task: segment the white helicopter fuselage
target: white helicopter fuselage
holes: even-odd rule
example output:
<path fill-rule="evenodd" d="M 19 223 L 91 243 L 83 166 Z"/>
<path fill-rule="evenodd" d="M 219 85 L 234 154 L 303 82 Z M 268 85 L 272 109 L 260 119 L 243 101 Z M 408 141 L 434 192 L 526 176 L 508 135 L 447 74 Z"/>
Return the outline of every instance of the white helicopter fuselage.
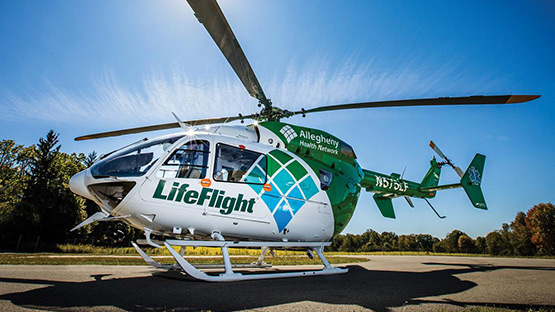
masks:
<path fill-rule="evenodd" d="M 227 238 L 273 241 L 330 241 L 334 231 L 334 219 L 331 204 L 326 192 L 321 189 L 319 177 L 300 157 L 282 148 L 284 142 L 265 129 L 252 126 L 222 126 L 214 130 L 201 129 L 164 136 L 137 144 L 103 159 L 90 168 L 75 175 L 70 182 L 71 189 L 76 193 L 94 201 L 106 212 L 137 228 L 160 235 L 179 237 L 202 237 L 217 232 Z"/>

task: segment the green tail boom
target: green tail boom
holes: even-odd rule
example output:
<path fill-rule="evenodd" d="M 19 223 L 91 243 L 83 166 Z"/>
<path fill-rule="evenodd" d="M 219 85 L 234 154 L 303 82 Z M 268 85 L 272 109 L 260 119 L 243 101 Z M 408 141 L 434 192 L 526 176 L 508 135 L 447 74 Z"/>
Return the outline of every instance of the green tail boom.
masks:
<path fill-rule="evenodd" d="M 386 175 L 368 170 L 363 170 L 364 176 L 361 182 L 361 186 L 369 192 L 375 193 L 373 198 L 383 216 L 389 218 L 395 218 L 395 213 L 393 208 L 392 199 L 396 197 L 410 197 L 427 199 L 435 197 L 437 191 L 462 187 L 469 198 L 473 206 L 480 209 L 488 209 L 481 188 L 481 183 L 485 160 L 485 156 L 477 153 L 464 173 L 459 183 L 443 185 L 439 185 L 439 179 L 441 171 L 441 166 L 446 163 L 439 163 L 433 158 L 430 162 L 430 167 L 426 174 L 420 183 L 405 180 L 400 178 L 399 174 Z M 410 200 L 407 201 L 411 204 Z"/>

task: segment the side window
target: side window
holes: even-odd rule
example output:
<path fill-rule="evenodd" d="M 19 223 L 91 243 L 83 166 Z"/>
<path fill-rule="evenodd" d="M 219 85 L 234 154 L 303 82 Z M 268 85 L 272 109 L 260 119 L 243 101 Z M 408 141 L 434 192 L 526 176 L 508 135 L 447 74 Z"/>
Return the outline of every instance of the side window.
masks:
<path fill-rule="evenodd" d="M 250 151 L 240 147 L 236 147 L 223 144 L 217 144 L 214 173 L 214 180 L 226 182 L 234 182 L 256 184 L 262 184 L 266 183 L 266 155 L 252 151 Z"/>
<path fill-rule="evenodd" d="M 208 166 L 209 150 L 209 142 L 202 140 L 196 140 L 194 141 L 190 141 L 186 143 L 173 152 L 171 156 L 166 160 L 160 169 L 160 177 L 171 178 L 205 179 Z"/>

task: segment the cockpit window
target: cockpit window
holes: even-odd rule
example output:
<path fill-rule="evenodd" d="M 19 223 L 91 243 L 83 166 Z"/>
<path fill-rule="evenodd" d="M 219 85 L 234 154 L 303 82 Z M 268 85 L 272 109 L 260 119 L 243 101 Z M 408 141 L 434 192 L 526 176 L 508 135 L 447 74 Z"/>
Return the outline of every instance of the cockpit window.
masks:
<path fill-rule="evenodd" d="M 223 144 L 218 144 L 217 147 L 214 174 L 214 180 L 226 182 L 234 182 L 256 184 L 262 184 L 266 183 L 266 156 L 263 154 L 247 150 L 241 146 L 237 147 Z"/>
<path fill-rule="evenodd" d="M 166 178 L 177 178 L 200 179 L 205 179 L 208 166 L 209 148 L 209 142 L 202 140 L 197 140 L 193 141 L 189 141 L 177 149 L 164 163 L 160 168 L 159 177 Z"/>
<path fill-rule="evenodd" d="M 119 177 L 134 177 L 141 176 L 146 173 L 159 158 L 159 157 L 165 153 L 168 148 L 181 138 L 181 135 L 169 138 L 149 141 L 130 147 L 96 163 L 91 168 L 91 174 L 96 178 L 100 178 L 112 176 Z"/>

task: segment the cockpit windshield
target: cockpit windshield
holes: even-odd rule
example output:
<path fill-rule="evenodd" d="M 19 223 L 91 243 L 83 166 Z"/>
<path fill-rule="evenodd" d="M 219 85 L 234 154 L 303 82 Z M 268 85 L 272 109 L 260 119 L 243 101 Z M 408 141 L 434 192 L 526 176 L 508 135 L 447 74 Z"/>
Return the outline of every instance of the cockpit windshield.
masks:
<path fill-rule="evenodd" d="M 119 177 L 132 177 L 141 176 L 146 173 L 165 151 L 183 136 L 173 136 L 173 137 L 149 141 L 130 147 L 107 158 L 95 164 L 90 168 L 92 176 L 96 178 L 100 178 L 112 176 Z"/>

